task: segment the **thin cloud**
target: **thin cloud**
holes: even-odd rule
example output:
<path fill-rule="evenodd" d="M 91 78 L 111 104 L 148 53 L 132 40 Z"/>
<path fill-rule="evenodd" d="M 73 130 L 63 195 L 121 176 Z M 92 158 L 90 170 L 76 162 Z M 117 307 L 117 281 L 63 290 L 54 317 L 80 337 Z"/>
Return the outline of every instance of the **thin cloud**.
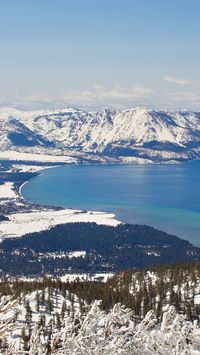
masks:
<path fill-rule="evenodd" d="M 165 77 L 164 75 L 164 79 L 167 83 L 168 82 L 180 85 L 187 85 L 191 83 L 186 79 L 182 79 L 172 76 L 166 75 Z"/>
<path fill-rule="evenodd" d="M 11 96 L 7 97 L 7 102 L 11 102 L 20 105 L 20 104 L 27 105 L 31 107 L 36 104 L 45 105 L 49 104 L 72 105 L 78 107 L 84 107 L 82 106 L 91 107 L 103 107 L 109 105 L 116 107 L 124 106 L 124 107 L 140 103 L 142 104 L 153 98 L 154 92 L 150 89 L 142 85 L 136 84 L 129 88 L 117 85 L 109 89 L 103 86 L 98 84 L 94 84 L 90 89 L 84 90 L 70 90 L 54 93 L 41 93 L 26 95 L 21 94 L 21 96 L 18 92 L 15 96 L 14 92 Z M 2 98 L 1 96 L 0 105 Z"/>
<path fill-rule="evenodd" d="M 193 90 L 175 90 L 168 92 L 159 91 L 159 92 L 154 91 L 142 85 L 136 84 L 129 88 L 121 85 L 116 85 L 109 89 L 97 83 L 96 83 L 87 90 L 71 90 L 55 92 L 40 92 L 27 95 L 19 92 L 13 92 L 8 95 L 0 95 L 0 106 L 8 106 L 26 109 L 43 109 L 55 107 L 65 107 L 70 106 L 82 108 L 87 110 L 108 107 L 119 109 L 127 108 L 137 106 L 147 106 L 157 108 L 181 109 L 184 107 L 193 108 L 195 109 L 200 106 L 200 92 Z"/>
<path fill-rule="evenodd" d="M 200 95 L 196 92 L 191 91 L 188 91 L 184 92 L 175 92 L 172 94 L 171 92 L 169 95 L 171 99 L 171 100 L 179 102 L 183 102 L 183 101 L 187 103 L 196 103 L 200 102 Z"/>
<path fill-rule="evenodd" d="M 118 85 L 111 89 L 107 89 L 102 86 L 98 84 L 95 84 L 90 90 L 74 91 L 69 91 L 65 93 L 65 99 L 70 102 L 91 103 L 102 101 L 109 101 L 114 102 L 112 101 L 130 100 L 134 100 L 140 98 L 146 98 L 152 96 L 152 90 L 149 89 L 141 85 L 136 85 L 130 88 L 126 88 Z"/>
<path fill-rule="evenodd" d="M 92 103 L 96 102 L 103 101 L 107 102 L 112 101 L 132 100 L 140 98 L 148 98 L 153 95 L 153 91 L 141 85 L 136 85 L 130 88 L 126 88 L 118 85 L 110 89 L 107 89 L 102 86 L 98 84 L 94 84 L 91 89 L 85 90 L 69 90 L 55 94 L 45 93 L 47 94 L 34 94 L 23 97 L 24 101 L 28 102 L 43 101 L 45 102 L 58 100 L 66 102 L 76 103 Z"/>

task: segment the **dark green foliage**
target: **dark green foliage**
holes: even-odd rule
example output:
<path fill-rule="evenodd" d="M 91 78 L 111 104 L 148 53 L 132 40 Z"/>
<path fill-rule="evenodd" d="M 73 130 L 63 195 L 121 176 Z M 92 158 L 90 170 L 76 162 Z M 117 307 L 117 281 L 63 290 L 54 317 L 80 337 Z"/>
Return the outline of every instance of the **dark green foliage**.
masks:
<path fill-rule="evenodd" d="M 63 225 L 59 225 L 49 230 L 39 232 L 26 235 L 20 238 L 2 240 L 0 252 L 0 268 L 3 274 L 18 275 L 38 275 L 42 276 L 46 273 L 59 276 L 66 273 L 70 268 L 72 272 L 98 272 L 117 271 L 134 268 L 142 268 L 151 266 L 171 263 L 195 261 L 200 259 L 200 249 L 191 245 L 188 241 L 182 240 L 177 237 L 144 225 L 132 225 L 126 224 L 113 227 L 91 223 L 71 223 Z M 82 250 L 86 251 L 86 257 L 68 258 L 67 252 Z M 61 256 L 55 254 L 61 253 L 65 256 Z M 53 254 L 53 258 L 49 253 Z"/>
<path fill-rule="evenodd" d="M 46 311 L 49 313 L 53 312 L 53 307 L 52 296 L 60 292 L 66 296 L 66 300 L 71 302 L 70 311 L 67 307 L 65 300 L 61 309 L 61 314 L 57 314 L 55 320 L 58 328 L 62 327 L 63 318 L 70 313 L 73 319 L 74 313 L 74 295 L 76 295 L 79 301 L 81 314 L 85 313 L 86 308 L 96 300 L 102 300 L 101 307 L 106 312 L 118 302 L 133 310 L 134 318 L 136 323 L 143 319 L 147 312 L 153 308 L 158 319 L 162 318 L 163 308 L 167 305 L 174 305 L 179 313 L 186 314 L 187 319 L 192 320 L 196 319 L 200 321 L 200 306 L 194 303 L 195 297 L 199 292 L 200 268 L 200 262 L 189 264 L 179 264 L 166 267 L 157 266 L 148 270 L 130 270 L 123 272 L 117 273 L 105 283 L 86 281 L 82 282 L 78 279 L 73 282 L 63 282 L 59 279 L 45 278 L 41 281 L 21 281 L 17 280 L 9 281 L 6 280 L 1 282 L 1 295 L 5 293 L 12 295 L 14 299 L 19 296 L 19 290 L 25 294 L 34 291 L 40 290 L 41 300 L 46 307 Z M 29 327 L 31 320 L 31 313 L 30 304 L 26 303 L 26 322 Z M 43 329 L 45 324 L 45 319 L 42 316 L 37 326 Z M 48 288 L 47 300 L 42 296 Z M 51 326 L 48 332 L 49 338 L 51 335 Z"/>
<path fill-rule="evenodd" d="M 26 310 L 25 319 L 28 326 L 30 326 L 30 325 L 32 321 L 32 309 L 31 309 L 29 301 L 26 301 L 26 305 L 25 306 Z"/>
<path fill-rule="evenodd" d="M 0 222 L 3 221 L 9 221 L 9 218 L 7 216 L 1 215 L 0 216 Z"/>
<path fill-rule="evenodd" d="M 65 316 L 65 314 L 67 310 L 66 302 L 64 301 L 63 300 L 61 311 L 61 316 L 63 320 Z"/>
<path fill-rule="evenodd" d="M 17 173 L 13 172 L 1 172 L 0 175 L 0 183 L 2 184 L 8 181 L 13 182 L 21 183 L 28 180 L 37 175 L 36 173 L 28 172 L 21 172 Z"/>

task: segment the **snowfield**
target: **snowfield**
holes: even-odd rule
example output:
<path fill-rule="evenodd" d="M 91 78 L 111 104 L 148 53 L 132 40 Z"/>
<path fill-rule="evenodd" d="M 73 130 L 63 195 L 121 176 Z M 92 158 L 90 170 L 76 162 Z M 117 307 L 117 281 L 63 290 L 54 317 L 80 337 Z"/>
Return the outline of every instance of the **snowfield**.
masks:
<path fill-rule="evenodd" d="M 8 214 L 4 214 L 10 219 L 7 221 L 0 221 L 0 238 L 20 237 L 25 234 L 30 233 L 37 232 L 48 229 L 57 225 L 66 223 L 87 222 L 115 226 L 122 223 L 116 219 L 114 214 L 110 213 L 94 211 L 86 211 L 70 209 L 47 208 L 46 206 L 37 206 L 25 201 L 21 195 L 21 188 L 26 182 L 23 183 L 19 189 L 19 195 L 14 190 L 14 182 L 6 182 L 0 186 L 0 206 L 5 206 L 5 208 L 2 207 L 3 211 L 12 201 L 14 208 L 14 212 Z M 42 171 L 43 169 L 52 168 L 52 166 L 28 165 L 24 164 L 13 164 L 11 169 L 6 172 L 33 172 Z M 72 163 L 73 159 L 66 157 L 68 163 Z M 17 212 L 20 206 L 22 208 L 22 212 Z M 23 211 L 23 206 L 26 206 L 26 211 Z M 31 154 L 30 160 L 31 162 L 33 157 Z M 23 161 L 25 158 L 25 154 L 23 154 Z M 13 159 L 11 154 L 10 158 Z M 0 152 L 0 155 L 4 152 Z"/>
<path fill-rule="evenodd" d="M 52 168 L 52 167 L 54 168 L 60 166 L 58 165 L 49 166 L 41 165 L 29 165 L 21 164 L 23 165 L 17 164 L 19 165 L 16 164 L 12 165 L 11 173 L 12 171 L 23 172 L 33 172 L 31 173 L 37 172 L 44 169 Z"/>
<path fill-rule="evenodd" d="M 66 162 L 66 155 L 71 154 L 78 157 L 85 156 L 91 162 L 94 158 L 90 155 L 94 154 L 96 160 L 107 163 L 137 163 L 141 164 L 150 162 L 159 163 L 167 163 L 177 161 L 200 159 L 200 112 L 186 111 L 172 111 L 156 110 L 145 107 L 136 107 L 131 109 L 120 110 L 110 109 L 103 109 L 97 112 L 88 112 L 73 108 L 68 108 L 52 110 L 28 111 L 21 111 L 8 108 L 0 108 L 0 147 L 3 159 L 13 159 L 16 150 L 16 159 L 19 159 L 19 154 L 25 154 L 25 160 L 30 158 L 26 154 L 34 155 L 31 160 L 37 161 Z M 8 151 L 12 151 L 11 158 Z"/>
<path fill-rule="evenodd" d="M 44 210 L 46 209 L 38 211 L 32 211 L 29 213 L 18 213 L 12 214 L 8 216 L 10 220 L 6 221 L 0 222 L 0 234 L 3 238 L 14 237 L 19 237 L 25 234 L 30 233 L 37 232 L 48 229 L 59 224 L 81 222 L 88 222 L 92 223 L 94 222 L 100 225 L 103 224 L 113 226 L 115 226 L 121 223 L 116 219 L 114 214 L 101 212 L 91 211 L 84 212 L 80 210 L 65 209 L 57 211 L 53 210 Z"/>
<path fill-rule="evenodd" d="M 0 185 L 0 198 L 2 199 L 6 198 L 13 199 L 17 197 L 17 196 L 14 190 L 13 189 L 13 183 L 11 182 L 7 182 L 2 185 Z"/>
<path fill-rule="evenodd" d="M 6 160 L 27 161 L 31 162 L 58 163 L 76 163 L 78 159 L 69 156 L 61 155 L 57 155 L 39 154 L 34 154 L 23 152 L 25 153 L 21 152 L 10 150 L 6 151 L 0 151 L 0 159 Z"/>

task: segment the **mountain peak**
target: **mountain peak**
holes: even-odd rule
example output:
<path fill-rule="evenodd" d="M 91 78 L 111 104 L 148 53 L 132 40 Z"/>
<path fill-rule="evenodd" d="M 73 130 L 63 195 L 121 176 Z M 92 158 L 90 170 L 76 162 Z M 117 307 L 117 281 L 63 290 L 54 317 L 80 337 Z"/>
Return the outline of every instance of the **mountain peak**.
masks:
<path fill-rule="evenodd" d="M 24 125 L 22 130 L 25 132 L 25 127 L 29 129 L 29 133 L 36 134 L 52 144 L 63 152 L 67 149 L 74 149 L 86 153 L 93 153 L 103 155 L 109 158 L 118 158 L 123 160 L 129 157 L 138 159 L 139 158 L 156 161 L 161 161 L 191 159 L 198 159 L 200 156 L 200 113 L 185 111 L 161 111 L 146 107 L 140 106 L 122 111 L 109 108 L 94 112 L 86 112 L 73 107 L 68 107 L 56 109 L 52 111 L 43 110 L 37 111 L 21 111 L 8 108 L 0 109 L 0 117 L 3 121 L 6 118 L 10 120 L 13 131 L 15 127 L 17 134 L 19 128 L 17 121 Z M 10 130 L 2 125 L 2 132 Z M 1 144 L 5 149 L 5 142 Z"/>

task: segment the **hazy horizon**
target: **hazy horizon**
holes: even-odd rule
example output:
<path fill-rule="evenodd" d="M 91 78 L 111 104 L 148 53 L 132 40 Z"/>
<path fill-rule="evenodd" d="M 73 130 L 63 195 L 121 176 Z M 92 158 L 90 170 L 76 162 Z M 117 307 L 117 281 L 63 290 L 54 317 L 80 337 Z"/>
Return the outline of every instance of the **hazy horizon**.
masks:
<path fill-rule="evenodd" d="M 200 110 L 200 26 L 199 22 L 200 4 L 199 0 L 169 0 L 165 2 L 160 2 L 156 0 L 103 0 L 96 2 L 89 0 L 62 0 L 52 1 L 42 0 L 28 1 L 22 0 L 15 2 L 9 0 L 0 4 L 0 106 L 24 107 L 29 108 L 48 108 L 60 106 L 74 106 L 86 109 L 98 109 L 104 107 L 127 108 L 137 106 L 149 106 L 155 108 Z"/>

